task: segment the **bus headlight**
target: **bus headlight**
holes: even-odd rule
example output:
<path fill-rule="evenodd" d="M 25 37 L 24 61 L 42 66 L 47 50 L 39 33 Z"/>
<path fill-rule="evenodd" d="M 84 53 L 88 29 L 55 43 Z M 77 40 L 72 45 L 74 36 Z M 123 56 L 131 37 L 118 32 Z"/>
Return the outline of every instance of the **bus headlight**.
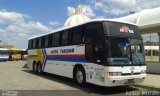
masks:
<path fill-rule="evenodd" d="M 146 70 L 142 70 L 141 73 L 142 74 L 146 74 Z"/>
<path fill-rule="evenodd" d="M 123 74 L 120 72 L 109 72 L 108 75 L 111 76 L 121 76 Z"/>

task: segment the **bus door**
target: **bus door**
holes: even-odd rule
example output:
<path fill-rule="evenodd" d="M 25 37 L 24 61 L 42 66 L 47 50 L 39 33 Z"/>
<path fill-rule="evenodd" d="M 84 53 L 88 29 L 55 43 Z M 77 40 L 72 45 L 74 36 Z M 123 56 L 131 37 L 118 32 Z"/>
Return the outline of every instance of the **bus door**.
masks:
<path fill-rule="evenodd" d="M 88 61 L 93 64 L 88 64 L 89 66 L 88 65 L 88 70 L 86 70 L 87 74 L 87 76 L 86 76 L 90 83 L 94 83 L 96 82 L 102 85 L 104 84 L 104 70 L 105 72 L 104 68 L 105 67 L 101 65 L 104 65 L 105 60 L 105 56 L 104 47 L 105 49 L 103 42 L 96 42 L 94 43 L 87 43 L 86 46 L 86 54 L 85 54 L 87 61 Z"/>

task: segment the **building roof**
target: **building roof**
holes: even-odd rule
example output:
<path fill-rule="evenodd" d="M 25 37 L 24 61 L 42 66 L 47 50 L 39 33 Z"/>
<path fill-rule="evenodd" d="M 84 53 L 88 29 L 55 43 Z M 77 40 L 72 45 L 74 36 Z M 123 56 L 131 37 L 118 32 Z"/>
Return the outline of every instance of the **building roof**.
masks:
<path fill-rule="evenodd" d="M 136 24 L 138 25 L 142 34 L 147 34 L 153 32 L 151 33 L 159 32 L 160 30 L 160 7 L 152 9 L 149 9 L 143 10 L 137 13 L 133 14 L 123 17 L 117 19 L 115 20 L 120 20 Z"/>

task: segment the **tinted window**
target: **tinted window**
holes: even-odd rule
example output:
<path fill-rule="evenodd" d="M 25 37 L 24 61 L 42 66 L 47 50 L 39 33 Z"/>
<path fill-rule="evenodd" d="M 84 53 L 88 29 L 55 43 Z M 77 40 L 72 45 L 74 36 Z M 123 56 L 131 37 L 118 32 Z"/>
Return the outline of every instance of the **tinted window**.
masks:
<path fill-rule="evenodd" d="M 29 42 L 28 49 L 32 49 L 32 45 L 33 41 L 31 40 L 29 40 Z"/>
<path fill-rule="evenodd" d="M 99 43 L 95 44 L 94 49 L 95 47 L 94 51 L 95 49 L 95 57 L 94 55 L 95 59 L 95 62 L 99 63 L 103 63 L 104 61 L 104 47 L 102 43 L 98 42 Z"/>
<path fill-rule="evenodd" d="M 90 23 L 92 24 L 87 24 L 85 28 L 85 41 L 87 42 L 91 41 L 95 41 L 103 38 L 103 36 L 104 36 L 102 23 Z"/>
<path fill-rule="evenodd" d="M 49 44 L 48 44 L 50 48 L 52 45 L 53 39 L 53 35 L 49 35 Z"/>
<path fill-rule="evenodd" d="M 48 42 L 49 38 L 48 37 L 50 36 L 45 36 L 45 45 L 44 43 L 45 47 L 48 47 Z"/>
<path fill-rule="evenodd" d="M 69 32 L 68 31 L 64 31 L 63 33 L 62 31 L 62 45 L 64 45 L 68 44 L 68 34 Z"/>
<path fill-rule="evenodd" d="M 58 46 L 59 44 L 59 40 L 60 42 L 59 37 L 59 33 L 55 33 L 53 36 L 53 46 Z"/>
<path fill-rule="evenodd" d="M 39 38 L 37 38 L 36 41 L 35 48 L 38 48 L 39 40 Z"/>
<path fill-rule="evenodd" d="M 94 48 L 92 43 L 87 43 L 89 44 L 86 44 L 85 52 L 85 56 L 86 60 L 90 62 L 94 62 Z"/>
<path fill-rule="evenodd" d="M 42 41 L 42 37 L 40 37 L 39 40 L 38 44 L 38 48 L 41 48 Z"/>
<path fill-rule="evenodd" d="M 35 40 L 34 38 L 32 47 L 35 48 L 36 42 L 36 38 Z"/>
<path fill-rule="evenodd" d="M 42 39 L 41 47 L 44 47 L 45 39 L 43 36 Z"/>
<path fill-rule="evenodd" d="M 83 43 L 82 42 L 82 37 L 83 27 L 82 26 L 78 26 L 80 27 L 73 28 L 72 32 L 73 40 L 72 39 L 73 44 Z"/>

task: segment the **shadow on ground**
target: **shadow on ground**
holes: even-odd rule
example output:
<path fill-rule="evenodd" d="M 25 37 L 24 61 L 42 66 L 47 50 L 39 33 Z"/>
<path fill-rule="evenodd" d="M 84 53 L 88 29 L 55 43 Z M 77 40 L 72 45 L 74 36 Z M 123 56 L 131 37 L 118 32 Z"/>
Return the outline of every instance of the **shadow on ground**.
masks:
<path fill-rule="evenodd" d="M 82 87 L 76 84 L 72 79 L 64 77 L 51 74 L 47 73 L 43 73 L 42 75 L 37 74 L 29 70 L 21 70 L 23 71 L 34 75 L 39 76 L 46 79 L 52 80 L 53 82 L 57 82 L 62 83 L 69 86 L 73 87 L 80 90 L 81 91 L 82 91 L 88 94 L 94 94 L 92 93 L 99 95 L 109 95 L 118 94 L 125 93 L 131 91 L 135 91 L 139 90 L 139 89 L 127 86 L 111 87 L 103 87 L 91 84 L 86 84 L 86 86 Z"/>

